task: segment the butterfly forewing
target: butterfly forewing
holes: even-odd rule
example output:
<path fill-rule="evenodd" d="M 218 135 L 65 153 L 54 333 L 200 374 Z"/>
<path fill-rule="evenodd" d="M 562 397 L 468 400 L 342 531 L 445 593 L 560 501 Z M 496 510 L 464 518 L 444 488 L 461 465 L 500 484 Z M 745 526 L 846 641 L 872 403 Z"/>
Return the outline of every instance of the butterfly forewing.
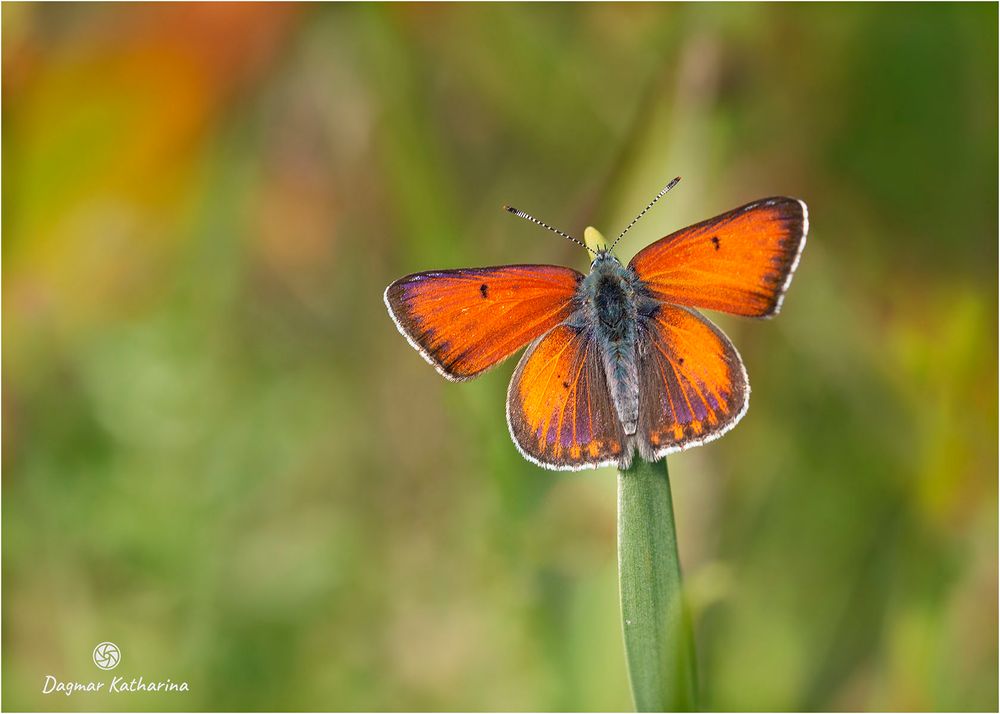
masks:
<path fill-rule="evenodd" d="M 385 291 L 385 302 L 399 330 L 443 376 L 453 380 L 472 378 L 501 362 L 519 349 L 565 320 L 570 313 L 577 285 L 583 276 L 576 271 L 565 267 L 541 265 L 513 265 L 495 267 L 424 272 L 407 276 L 392 283 Z"/>
<path fill-rule="evenodd" d="M 639 418 L 637 432 L 637 444 L 645 459 L 655 460 L 669 453 L 712 440 L 731 428 L 744 414 L 748 405 L 749 387 L 744 366 L 734 346 L 720 330 L 700 315 L 681 307 L 662 306 L 655 315 L 643 324 L 639 361 Z"/>
<path fill-rule="evenodd" d="M 523 355 L 510 383 L 507 406 L 508 422 L 512 437 L 522 453 L 532 461 L 546 468 L 570 470 L 618 463 L 629 446 L 613 405 L 597 343 L 592 334 L 569 325 L 560 325 L 544 336 Z"/>
<path fill-rule="evenodd" d="M 778 197 L 759 200 L 676 232 L 646 247 L 633 258 L 630 265 L 647 285 L 655 297 L 667 303 L 717 310 L 743 316 L 766 317 L 777 313 L 804 245 L 808 228 L 808 216 L 805 204 L 797 199 Z"/>

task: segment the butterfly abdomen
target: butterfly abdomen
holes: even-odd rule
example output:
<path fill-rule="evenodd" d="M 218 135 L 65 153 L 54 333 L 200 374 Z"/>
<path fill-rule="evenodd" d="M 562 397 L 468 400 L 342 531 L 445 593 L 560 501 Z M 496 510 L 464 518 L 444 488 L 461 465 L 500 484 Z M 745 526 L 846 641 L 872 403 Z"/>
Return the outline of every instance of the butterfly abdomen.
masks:
<path fill-rule="evenodd" d="M 637 329 L 637 318 L 634 286 L 625 268 L 610 254 L 604 252 L 594 262 L 591 272 L 581 285 L 583 297 L 583 312 L 588 328 L 593 331 L 601 355 L 608 387 L 619 419 L 626 435 L 635 434 L 638 417 L 638 373 L 636 353 Z"/>

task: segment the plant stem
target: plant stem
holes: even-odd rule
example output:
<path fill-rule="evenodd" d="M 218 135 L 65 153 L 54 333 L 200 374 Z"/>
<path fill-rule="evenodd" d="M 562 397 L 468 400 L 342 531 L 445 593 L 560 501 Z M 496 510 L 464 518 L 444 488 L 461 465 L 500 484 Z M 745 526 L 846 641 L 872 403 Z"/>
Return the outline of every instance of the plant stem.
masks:
<path fill-rule="evenodd" d="M 665 459 L 652 465 L 637 457 L 630 468 L 619 473 L 618 490 L 618 534 L 619 580 L 625 650 L 630 682 L 637 711 L 690 711 L 696 708 L 696 675 L 694 646 L 690 617 L 682 594 L 681 577 L 668 472 Z"/>

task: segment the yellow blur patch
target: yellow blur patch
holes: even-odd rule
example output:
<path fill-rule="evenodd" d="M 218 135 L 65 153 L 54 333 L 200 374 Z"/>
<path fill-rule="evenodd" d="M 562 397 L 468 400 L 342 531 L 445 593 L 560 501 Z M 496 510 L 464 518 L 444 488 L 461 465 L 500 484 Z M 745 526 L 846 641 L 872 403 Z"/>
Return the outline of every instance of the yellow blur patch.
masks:
<path fill-rule="evenodd" d="M 584 240 L 587 247 L 596 252 L 607 250 L 608 244 L 602 233 L 592 226 L 588 226 L 584 232 Z"/>

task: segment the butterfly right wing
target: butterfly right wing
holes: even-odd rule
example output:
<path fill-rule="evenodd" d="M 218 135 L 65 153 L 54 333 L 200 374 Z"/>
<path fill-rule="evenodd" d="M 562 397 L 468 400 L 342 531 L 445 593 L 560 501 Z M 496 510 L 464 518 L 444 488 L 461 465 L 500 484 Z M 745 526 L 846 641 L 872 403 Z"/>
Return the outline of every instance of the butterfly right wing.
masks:
<path fill-rule="evenodd" d="M 625 453 L 625 461 L 630 460 L 632 447 L 618 419 L 608 386 L 596 339 L 591 332 L 564 323 L 554 328 L 529 347 L 521 359 L 509 385 L 507 405 L 508 426 L 512 437 L 522 455 L 537 465 L 554 470 L 574 470 L 619 464 Z"/>
<path fill-rule="evenodd" d="M 639 369 L 639 414 L 636 438 L 637 447 L 646 460 L 655 461 L 670 453 L 714 440 L 733 427 L 744 415 L 748 406 L 750 388 L 741 358 L 728 338 L 708 320 L 689 309 L 662 304 L 655 314 L 643 323 L 640 333 Z"/>
<path fill-rule="evenodd" d="M 630 265 L 656 298 L 670 304 L 709 309 L 750 317 L 769 317 L 778 313 L 804 247 L 809 224 L 806 204 L 800 200 L 783 197 L 775 197 L 754 202 L 676 232 L 649 245 L 634 256 Z"/>

